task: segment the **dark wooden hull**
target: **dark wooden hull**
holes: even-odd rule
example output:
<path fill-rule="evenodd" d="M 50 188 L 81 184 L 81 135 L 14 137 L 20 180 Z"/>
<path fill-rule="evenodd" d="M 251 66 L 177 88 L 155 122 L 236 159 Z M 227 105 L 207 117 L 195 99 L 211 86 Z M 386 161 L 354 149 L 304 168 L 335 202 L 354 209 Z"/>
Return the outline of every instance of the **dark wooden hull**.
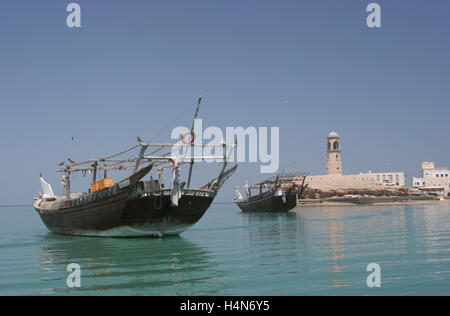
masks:
<path fill-rule="evenodd" d="M 50 210 L 40 209 L 35 207 L 46 227 L 52 232 L 61 234 L 95 236 L 102 232 L 106 232 L 118 227 L 122 221 L 124 209 L 126 204 L 126 200 L 128 196 L 128 191 L 123 191 L 108 198 L 95 202 L 80 206 L 70 207 L 62 209 Z"/>
<path fill-rule="evenodd" d="M 276 196 L 272 194 L 260 198 L 258 197 L 254 197 L 249 200 L 244 201 L 236 203 L 241 210 L 245 212 L 286 212 L 296 207 L 298 199 L 297 194 L 291 193 L 285 193 L 285 199 L 283 199 L 283 196 Z"/>
<path fill-rule="evenodd" d="M 92 204 L 64 209 L 49 211 L 36 209 L 49 230 L 55 233 L 82 236 L 125 237 L 156 236 L 177 235 L 189 228 L 200 220 L 213 201 L 213 197 L 207 196 L 194 196 L 186 195 L 181 198 L 178 206 L 171 205 L 170 196 L 153 196 L 128 198 L 128 192 L 122 192 L 112 197 Z"/>
<path fill-rule="evenodd" d="M 143 197 L 139 197 L 128 200 L 125 207 L 122 225 L 130 230 L 129 234 L 141 235 L 156 236 L 177 235 L 186 230 L 199 221 L 208 209 L 213 201 L 213 197 L 183 195 L 179 201 L 179 206 L 172 206 L 169 196 L 160 197 L 156 196 Z"/>
<path fill-rule="evenodd" d="M 34 207 L 49 230 L 55 233 L 82 236 L 128 237 L 177 235 L 186 230 L 199 221 L 211 205 L 218 191 L 218 187 L 211 189 L 184 189 L 176 206 L 171 201 L 171 189 L 154 190 L 150 182 L 140 181 L 151 169 L 151 165 L 135 173 L 126 180 L 104 190 L 89 195 L 75 194 L 68 200 L 61 196 L 54 199 L 39 199 L 35 202 Z M 229 170 L 235 171 L 236 167 Z"/>

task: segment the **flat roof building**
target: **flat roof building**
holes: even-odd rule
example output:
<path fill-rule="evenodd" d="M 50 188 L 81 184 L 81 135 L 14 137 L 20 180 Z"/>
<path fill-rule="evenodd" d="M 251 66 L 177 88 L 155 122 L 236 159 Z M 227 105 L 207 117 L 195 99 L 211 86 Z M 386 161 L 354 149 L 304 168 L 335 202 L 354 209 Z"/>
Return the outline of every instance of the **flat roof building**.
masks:
<path fill-rule="evenodd" d="M 444 195 L 448 196 L 450 192 L 450 173 L 447 167 L 442 167 L 436 168 L 434 162 L 422 162 L 422 178 L 413 177 L 413 186 L 418 189 L 427 194 L 435 194 Z"/>
<path fill-rule="evenodd" d="M 327 146 L 326 175 L 309 176 L 305 179 L 309 187 L 323 191 L 353 189 L 377 189 L 389 187 L 402 187 L 406 186 L 406 178 L 404 172 L 384 172 L 374 173 L 370 172 L 351 175 L 344 175 L 343 172 L 341 154 L 341 137 L 337 132 L 333 131 L 327 135 Z"/>

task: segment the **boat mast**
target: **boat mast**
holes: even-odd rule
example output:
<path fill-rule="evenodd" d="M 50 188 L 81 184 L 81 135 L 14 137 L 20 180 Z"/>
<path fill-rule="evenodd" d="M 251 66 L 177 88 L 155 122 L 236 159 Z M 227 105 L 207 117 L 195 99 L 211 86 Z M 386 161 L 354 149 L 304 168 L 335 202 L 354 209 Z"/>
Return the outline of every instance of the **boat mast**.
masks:
<path fill-rule="evenodd" d="M 65 180 L 64 182 L 66 190 L 66 199 L 68 200 L 72 199 L 70 197 L 71 188 L 70 187 L 70 167 L 67 167 L 65 171 Z"/>
<path fill-rule="evenodd" d="M 92 166 L 94 168 L 93 175 L 93 182 L 94 184 L 97 180 L 97 171 L 98 163 L 96 160 Z"/>
<path fill-rule="evenodd" d="M 274 190 L 276 190 L 278 185 L 279 177 L 281 175 L 278 174 L 276 178 L 275 185 L 274 186 Z"/>
<path fill-rule="evenodd" d="M 246 179 L 246 184 L 245 186 L 247 198 L 251 197 L 251 189 L 248 183 L 248 179 Z"/>
<path fill-rule="evenodd" d="M 133 173 L 136 173 L 138 171 L 141 160 L 144 158 L 145 151 L 147 150 L 148 146 L 149 145 L 145 145 L 141 143 L 141 149 L 137 160 L 134 168 Z"/>
<path fill-rule="evenodd" d="M 191 131 L 191 140 L 190 138 L 191 144 L 191 159 L 189 171 L 187 186 L 187 188 L 190 188 L 191 179 L 194 162 L 194 152 L 193 154 L 194 146 L 194 141 L 193 143 L 194 137 L 193 139 L 194 135 L 195 122 L 197 118 L 200 106 L 202 99 L 203 96 L 201 94 L 198 100 L 197 106 L 193 121 Z"/>

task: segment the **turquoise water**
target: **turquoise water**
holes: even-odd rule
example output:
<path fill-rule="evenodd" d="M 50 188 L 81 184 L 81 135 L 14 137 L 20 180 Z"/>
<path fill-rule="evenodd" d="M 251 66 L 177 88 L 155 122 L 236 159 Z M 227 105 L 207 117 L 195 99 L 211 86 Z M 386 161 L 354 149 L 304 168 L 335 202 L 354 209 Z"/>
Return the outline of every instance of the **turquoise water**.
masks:
<path fill-rule="evenodd" d="M 0 295 L 303 295 L 450 295 L 450 205 L 377 206 L 329 207 L 299 208 L 287 214 L 242 214 L 233 203 L 213 205 L 201 221 L 179 237 L 159 239 L 121 239 L 60 236 L 49 233 L 31 207 L 0 207 Z M 81 267 L 81 289 L 69 289 L 66 284 L 66 265 L 77 262 Z M 365 281 L 370 273 L 365 270 L 369 263 L 378 263 L 381 268 L 381 288 L 368 288 Z"/>

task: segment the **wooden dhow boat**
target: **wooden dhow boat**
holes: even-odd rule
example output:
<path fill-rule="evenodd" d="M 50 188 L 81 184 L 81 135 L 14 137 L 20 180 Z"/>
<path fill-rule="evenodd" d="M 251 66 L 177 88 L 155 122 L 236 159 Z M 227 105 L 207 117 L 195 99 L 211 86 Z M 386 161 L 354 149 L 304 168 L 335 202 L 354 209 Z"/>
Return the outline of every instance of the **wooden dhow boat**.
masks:
<path fill-rule="evenodd" d="M 172 144 L 157 144 L 145 143 L 138 137 L 138 144 L 118 154 L 77 163 L 68 158 L 69 163 L 65 163 L 56 171 L 64 173 L 63 184 L 66 192 L 65 196 L 55 196 L 51 187 L 41 176 L 41 185 L 44 193 L 35 199 L 34 207 L 49 230 L 54 233 L 85 236 L 128 237 L 177 235 L 186 230 L 199 221 L 210 206 L 225 181 L 235 172 L 237 165 L 227 170 L 228 161 L 236 144 L 201 145 L 193 142 Z M 223 164 L 219 176 L 198 188 L 190 188 L 192 172 L 194 161 L 201 161 L 207 159 L 221 160 Z M 174 157 L 171 153 L 157 156 L 154 154 L 166 148 L 190 147 L 192 149 L 197 146 L 208 147 L 221 147 L 224 153 L 220 156 Z M 88 193 L 71 193 L 71 175 L 79 172 L 93 174 L 93 181 Z M 131 175 L 115 184 L 112 178 L 108 178 L 106 173 L 111 170 L 131 171 Z M 187 184 L 180 179 L 180 167 L 185 164 L 189 164 L 189 176 Z M 166 188 L 163 183 L 163 172 L 170 168 L 172 172 L 171 185 Z M 141 180 L 153 170 L 158 173 L 157 179 Z M 124 160 L 119 158 L 138 149 L 138 155 Z M 105 177 L 97 182 L 97 173 L 103 169 Z M 191 131 L 193 137 L 194 125 Z M 150 154 L 145 153 L 151 149 Z"/>
<path fill-rule="evenodd" d="M 224 183 L 236 170 L 237 165 L 227 170 L 227 157 L 223 157 L 224 163 L 219 176 L 199 188 L 189 188 L 180 178 L 180 165 L 190 162 L 190 158 L 185 160 L 172 157 L 156 156 L 148 156 L 144 154 L 145 150 L 152 147 L 160 148 L 174 146 L 173 144 L 148 144 L 140 143 L 140 156 L 136 158 L 123 160 L 108 158 L 93 159 L 79 164 L 72 164 L 58 170 L 64 173 L 65 196 L 55 196 L 49 184 L 41 176 L 41 183 L 44 193 L 39 196 L 34 203 L 34 207 L 49 230 L 55 233 L 74 235 L 124 237 L 177 235 L 194 225 L 206 212 Z M 78 172 L 90 172 L 95 175 L 89 193 L 70 193 L 70 175 Z M 96 175 L 98 170 L 133 170 L 132 175 L 113 185 L 112 178 L 105 178 L 96 182 Z M 172 184 L 168 189 L 162 184 L 163 170 L 172 169 Z M 146 181 L 141 181 L 157 165 L 158 179 Z M 202 159 L 217 159 L 218 157 L 211 156 L 207 157 L 195 157 L 195 160 Z M 124 166 L 126 162 L 136 164 L 132 167 Z M 140 164 L 146 163 L 145 167 L 139 169 Z M 225 148 L 234 146 L 220 145 Z M 114 165 L 99 165 L 110 163 Z"/>
<path fill-rule="evenodd" d="M 286 212 L 296 207 L 305 187 L 306 174 L 292 173 L 281 173 L 275 176 L 254 185 L 250 186 L 247 184 L 242 187 L 235 186 L 236 197 L 235 201 L 239 208 L 244 212 Z M 244 188 L 246 193 L 244 198 L 238 188 Z M 258 189 L 258 194 L 252 196 L 252 190 Z M 300 187 L 297 183 L 301 183 Z"/>

